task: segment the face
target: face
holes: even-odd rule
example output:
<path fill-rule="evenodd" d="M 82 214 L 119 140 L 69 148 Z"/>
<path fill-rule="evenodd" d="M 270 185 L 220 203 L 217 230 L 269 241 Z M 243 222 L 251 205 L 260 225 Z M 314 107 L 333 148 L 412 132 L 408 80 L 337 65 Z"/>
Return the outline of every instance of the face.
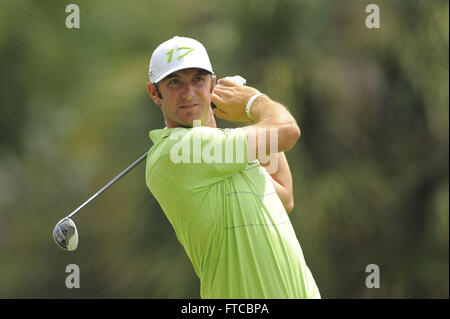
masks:
<path fill-rule="evenodd" d="M 148 84 L 149 93 L 156 104 L 160 105 L 165 117 L 167 127 L 193 127 L 193 120 L 201 120 L 202 125 L 209 125 L 209 122 L 214 119 L 211 107 L 211 93 L 214 86 L 216 78 L 204 70 L 191 68 L 174 72 L 159 82 L 158 87 L 161 94 L 162 98 L 159 97 L 153 84 Z"/>

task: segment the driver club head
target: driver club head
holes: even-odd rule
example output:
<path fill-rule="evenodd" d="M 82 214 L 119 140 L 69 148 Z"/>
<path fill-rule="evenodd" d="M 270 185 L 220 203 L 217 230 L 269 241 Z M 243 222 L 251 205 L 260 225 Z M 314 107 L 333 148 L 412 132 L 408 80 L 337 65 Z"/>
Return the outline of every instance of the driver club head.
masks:
<path fill-rule="evenodd" d="M 59 221 L 56 225 L 53 231 L 53 237 L 57 245 L 63 249 L 67 251 L 73 251 L 77 248 L 78 244 L 78 234 L 76 226 L 74 222 L 70 218 L 66 217 Z"/>

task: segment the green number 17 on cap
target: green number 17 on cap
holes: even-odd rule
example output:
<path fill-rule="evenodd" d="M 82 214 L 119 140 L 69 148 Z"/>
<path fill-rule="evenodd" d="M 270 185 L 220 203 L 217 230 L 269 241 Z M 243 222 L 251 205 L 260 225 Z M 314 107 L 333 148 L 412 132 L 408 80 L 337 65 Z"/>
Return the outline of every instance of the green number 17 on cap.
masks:
<path fill-rule="evenodd" d="M 184 53 L 177 57 L 177 59 L 181 59 L 182 58 L 194 50 L 194 48 L 190 47 L 180 47 L 176 49 L 172 49 L 166 53 L 168 55 L 168 59 L 167 63 L 170 63 L 172 60 L 173 55 L 174 51 L 183 50 L 189 50 L 185 52 Z"/>

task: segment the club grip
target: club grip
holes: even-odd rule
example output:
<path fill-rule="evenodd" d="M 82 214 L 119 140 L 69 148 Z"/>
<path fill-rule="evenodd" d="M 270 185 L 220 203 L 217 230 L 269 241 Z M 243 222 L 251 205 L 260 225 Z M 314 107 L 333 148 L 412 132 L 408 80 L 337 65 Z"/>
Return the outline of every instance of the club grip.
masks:
<path fill-rule="evenodd" d="M 246 85 L 246 79 L 238 75 L 234 75 L 236 76 L 226 77 L 226 79 L 227 79 L 235 83 L 235 84 L 242 85 Z M 215 104 L 211 102 L 211 107 L 212 109 L 216 108 L 216 106 Z M 224 86 L 221 84 L 217 84 L 217 86 Z"/>

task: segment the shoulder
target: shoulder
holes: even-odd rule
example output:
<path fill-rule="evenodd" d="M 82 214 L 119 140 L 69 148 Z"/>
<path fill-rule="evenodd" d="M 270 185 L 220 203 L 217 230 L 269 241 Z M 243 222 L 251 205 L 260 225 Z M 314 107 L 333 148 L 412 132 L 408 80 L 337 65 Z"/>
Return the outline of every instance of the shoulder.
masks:
<path fill-rule="evenodd" d="M 201 126 L 202 127 L 186 128 L 179 128 L 169 133 L 166 139 L 172 141 L 189 140 L 192 138 L 200 138 L 203 140 L 219 139 L 228 138 L 235 138 L 239 136 L 245 136 L 245 131 L 241 128 L 216 128 Z"/>

